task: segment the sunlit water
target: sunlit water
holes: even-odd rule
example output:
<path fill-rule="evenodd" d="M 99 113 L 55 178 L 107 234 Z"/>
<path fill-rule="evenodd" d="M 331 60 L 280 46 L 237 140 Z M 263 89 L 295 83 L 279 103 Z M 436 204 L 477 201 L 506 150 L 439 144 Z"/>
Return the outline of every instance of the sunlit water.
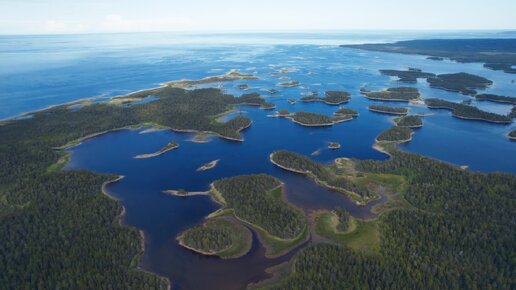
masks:
<path fill-rule="evenodd" d="M 297 99 L 310 91 L 345 90 L 354 95 L 346 106 L 360 112 L 359 118 L 330 127 L 318 128 L 302 127 L 286 119 L 267 117 L 274 112 L 243 106 L 240 113 L 251 118 L 254 124 L 242 133 L 246 142 L 233 142 L 214 137 L 209 143 L 191 143 L 192 135 L 161 131 L 142 134 L 144 129 L 119 131 L 88 140 L 72 150 L 75 154 L 66 169 L 83 168 L 126 176 L 123 180 L 109 187 L 110 193 L 121 200 L 126 209 L 124 223 L 144 230 L 146 241 L 141 267 L 170 278 L 174 287 L 184 289 L 242 289 L 246 284 L 267 278 L 264 269 L 289 259 L 293 253 L 278 259 L 266 259 L 261 245 L 255 240 L 249 254 L 237 260 L 223 260 L 201 256 L 178 246 L 174 238 L 181 231 L 202 221 L 204 217 L 219 207 L 207 197 L 199 196 L 186 198 L 174 197 L 161 192 L 167 189 L 183 189 L 191 191 L 205 191 L 215 179 L 243 174 L 266 173 L 276 176 L 285 183 L 287 200 L 306 211 L 343 206 L 356 217 L 371 218 L 370 206 L 359 207 L 341 194 L 323 188 L 302 176 L 286 172 L 272 165 L 267 158 L 273 150 L 285 149 L 303 154 L 321 162 L 330 162 L 338 157 L 383 160 L 388 157 L 371 148 L 377 134 L 393 125 L 389 116 L 368 111 L 367 105 L 383 103 L 369 100 L 358 94 L 361 86 L 374 90 L 401 85 L 390 78 L 379 74 L 378 69 L 405 69 L 412 66 L 435 73 L 469 72 L 492 79 L 495 84 L 485 92 L 514 96 L 516 76 L 484 69 L 481 64 L 460 64 L 448 61 L 431 61 L 423 57 L 369 52 L 337 47 L 341 43 L 373 42 L 415 38 L 414 34 L 348 34 L 260 35 L 233 35 L 229 36 L 149 34 L 82 36 L 0 37 L 0 117 L 16 116 L 20 113 L 82 98 L 96 96 L 108 97 L 158 85 L 162 82 L 177 79 L 195 79 L 224 73 L 232 69 L 255 74 L 260 80 L 225 83 L 223 89 L 234 95 L 252 92 L 260 92 L 279 109 L 316 112 L 331 115 L 339 107 L 316 103 L 288 104 L 287 99 Z M 410 105 L 411 113 L 433 113 L 424 119 L 424 127 L 416 130 L 413 140 L 400 148 L 459 165 L 468 165 L 472 170 L 516 172 L 516 146 L 503 135 L 516 127 L 456 119 L 446 110 L 430 110 L 423 106 Z M 468 96 L 429 88 L 424 80 L 414 84 L 426 98 L 442 98 L 455 101 L 470 100 Z M 156 151 L 172 140 L 180 144 L 180 148 L 151 159 L 133 159 L 134 155 Z M 472 101 L 483 110 L 506 114 L 512 107 L 508 105 Z M 283 76 L 302 83 L 298 88 L 281 88 L 277 86 Z M 216 159 L 221 160 L 215 169 L 203 172 L 195 171 L 200 165 Z M 338 150 L 327 150 L 328 142 L 339 142 L 343 147 Z M 282 68 L 289 68 L 291 72 L 276 76 L 270 74 Z M 244 92 L 234 87 L 243 82 L 252 88 Z M 279 89 L 276 95 L 269 95 L 260 89 Z M 466 37 L 479 37 L 484 35 L 474 34 Z M 409 106 L 403 103 L 390 103 L 401 106 Z"/>

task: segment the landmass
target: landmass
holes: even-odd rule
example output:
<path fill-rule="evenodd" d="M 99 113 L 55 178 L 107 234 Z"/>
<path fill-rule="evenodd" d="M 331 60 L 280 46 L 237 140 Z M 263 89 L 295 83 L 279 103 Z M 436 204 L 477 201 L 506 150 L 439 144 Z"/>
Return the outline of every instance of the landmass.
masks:
<path fill-rule="evenodd" d="M 359 116 L 359 113 L 356 111 L 352 109 L 344 107 L 340 107 L 335 113 L 334 111 L 334 115 L 339 116 L 350 116 L 355 117 Z"/>
<path fill-rule="evenodd" d="M 373 51 L 389 52 L 393 53 L 412 54 L 427 55 L 433 57 L 432 59 L 440 60 L 443 58 L 448 58 L 455 61 L 464 63 L 477 62 L 484 63 L 484 67 L 495 70 L 500 70 L 509 73 L 516 73 L 516 69 L 513 68 L 516 66 L 516 39 L 503 39 L 442 39 L 420 40 L 401 41 L 393 43 L 379 44 L 343 45 L 343 47 L 347 47 Z"/>
<path fill-rule="evenodd" d="M 375 112 L 387 114 L 398 115 L 404 115 L 408 114 L 408 108 L 400 107 L 385 106 L 377 105 L 370 105 L 372 106 L 368 106 L 368 110 Z"/>
<path fill-rule="evenodd" d="M 401 82 L 416 83 L 418 78 L 422 78 L 426 79 L 430 77 L 435 77 L 435 74 L 431 73 L 424 72 L 420 69 L 414 68 L 410 68 L 407 70 L 389 70 L 383 69 L 385 70 L 380 70 L 380 73 L 384 75 L 398 77 L 398 81 Z"/>
<path fill-rule="evenodd" d="M 411 128 L 407 127 L 393 126 L 380 134 L 376 139 L 377 142 L 386 142 L 403 143 L 408 142 L 412 139 L 413 131 Z"/>
<path fill-rule="evenodd" d="M 277 106 L 273 103 L 266 102 L 265 100 L 260 94 L 256 93 L 251 93 L 249 94 L 244 94 L 242 95 L 238 98 L 241 105 L 258 106 L 263 109 L 267 110 L 271 110 L 277 107 Z"/>
<path fill-rule="evenodd" d="M 335 142 L 330 142 L 328 146 L 329 149 L 334 149 L 332 150 L 340 149 L 341 147 L 341 145 L 339 143 Z"/>
<path fill-rule="evenodd" d="M 417 88 L 409 87 L 399 87 L 395 88 L 389 88 L 385 90 L 372 92 L 370 91 L 362 91 L 361 93 L 370 99 L 374 100 L 387 101 L 391 101 L 408 102 L 413 100 L 417 100 L 420 96 L 420 94 Z"/>
<path fill-rule="evenodd" d="M 504 103 L 516 105 L 516 97 L 504 96 L 492 94 L 478 94 L 480 95 L 475 95 L 475 98 L 478 100 L 484 101 L 488 101 L 500 103 Z"/>
<path fill-rule="evenodd" d="M 365 187 L 358 184 L 349 178 L 336 174 L 334 167 L 327 167 L 312 160 L 307 157 L 292 152 L 284 151 L 275 151 L 270 155 L 270 159 L 273 164 L 281 168 L 289 171 L 306 175 L 314 180 L 321 185 L 343 193 L 357 202 L 357 204 L 363 205 L 379 197 L 374 191 L 369 190 Z"/>
<path fill-rule="evenodd" d="M 205 171 L 210 170 L 216 167 L 216 166 L 220 160 L 218 159 L 204 164 L 196 170 L 199 171 Z"/>
<path fill-rule="evenodd" d="M 133 158 L 139 159 L 141 159 L 152 158 L 161 155 L 168 151 L 179 148 L 179 144 L 178 144 L 175 142 L 169 142 L 166 146 L 162 148 L 158 151 L 154 153 L 148 154 L 143 154 L 137 155 Z"/>
<path fill-rule="evenodd" d="M 283 254 L 296 245 L 307 239 L 307 232 L 308 233 L 306 220 L 301 211 L 284 200 L 283 196 L 282 183 L 277 179 L 271 176 L 263 174 L 257 175 L 245 175 L 228 178 L 215 181 L 212 185 L 212 192 L 216 201 L 223 205 L 223 208 L 210 216 L 218 216 L 230 213 L 235 216 L 238 220 L 250 226 L 258 233 L 260 240 L 266 248 L 266 256 L 273 257 Z"/>
<path fill-rule="evenodd" d="M 337 115 L 332 117 L 320 114 L 300 111 L 293 113 L 286 114 L 286 111 L 282 111 L 281 113 L 276 116 L 283 117 L 289 119 L 298 124 L 303 126 L 312 127 L 332 126 L 338 123 L 352 120 L 354 118 L 349 115 Z"/>
<path fill-rule="evenodd" d="M 379 179 L 397 183 L 398 188 L 387 203 L 388 207 L 379 218 L 369 220 L 351 219 L 345 232 L 337 228 L 341 223 L 339 215 L 332 211 L 314 212 L 315 234 L 326 239 L 298 252 L 291 264 L 289 274 L 265 289 L 352 289 L 359 285 L 366 285 L 370 288 L 417 289 L 441 289 L 455 283 L 464 283 L 469 287 L 493 285 L 504 288 L 510 287 L 512 275 L 503 271 L 485 272 L 486 266 L 497 268 L 509 265 L 513 247 L 504 243 L 513 240 L 514 226 L 509 226 L 514 206 L 510 203 L 516 183 L 516 178 L 513 174 L 497 173 L 484 174 L 461 169 L 450 164 L 400 150 L 391 144 L 382 143 L 381 148 L 391 156 L 388 161 L 364 160 L 347 160 L 359 174 L 370 175 L 369 180 Z M 487 237 L 478 224 L 505 225 L 501 227 L 488 227 L 496 233 Z M 474 274 L 472 280 L 462 280 L 464 273 Z M 415 275 L 438 278 L 426 279 L 411 279 Z M 500 260 L 491 259 L 494 253 L 506 258 Z M 438 233 L 448 232 L 443 237 Z M 464 236 L 464 229 L 470 234 Z M 463 194 L 472 191 L 476 194 Z"/>
<path fill-rule="evenodd" d="M 455 92 L 459 92 L 465 95 L 470 95 L 474 96 L 477 93 L 475 89 L 486 89 L 494 83 L 490 80 L 476 75 L 465 73 L 455 73 L 453 74 L 441 74 L 434 77 L 427 78 L 427 82 L 429 83 L 431 87 L 445 90 Z"/>
<path fill-rule="evenodd" d="M 227 74 L 219 76 L 212 76 L 208 77 L 198 80 L 181 80 L 164 83 L 164 86 L 174 88 L 181 88 L 185 89 L 194 87 L 198 85 L 210 84 L 212 83 L 229 82 L 239 80 L 254 80 L 259 79 L 251 74 L 244 74 L 236 70 L 230 70 Z M 141 92 L 138 92 L 135 94 L 140 94 Z M 131 93 L 128 97 L 132 97 Z M 147 92 L 144 90 L 143 92 Z"/>
<path fill-rule="evenodd" d="M 395 122 L 397 126 L 404 127 L 414 128 L 418 128 L 423 126 L 422 118 L 419 116 L 413 115 L 409 115 L 411 116 L 405 116 L 397 118 L 394 119 Z"/>
<path fill-rule="evenodd" d="M 508 115 L 500 115 L 495 113 L 487 112 L 481 110 L 476 107 L 464 104 L 452 102 L 440 99 L 426 99 L 425 103 L 429 108 L 434 109 L 444 109 L 451 110 L 453 116 L 458 118 L 470 120 L 477 120 L 495 123 L 500 123 L 507 124 L 512 123 L 512 118 Z"/>
<path fill-rule="evenodd" d="M 287 82 L 279 83 L 278 86 L 283 87 L 294 87 L 299 85 L 300 83 L 297 81 L 289 81 L 291 82 Z"/>
<path fill-rule="evenodd" d="M 318 101 L 331 105 L 338 105 L 349 102 L 351 95 L 350 93 L 342 91 L 327 91 L 325 97 L 319 97 L 315 95 L 304 97 L 300 99 L 300 101 L 305 102 L 313 102 Z"/>
<path fill-rule="evenodd" d="M 512 140 L 516 140 L 516 130 L 512 130 L 514 131 L 509 132 L 507 135 L 508 138 Z"/>
<path fill-rule="evenodd" d="M 201 225 L 188 229 L 178 235 L 177 239 L 180 245 L 191 250 L 201 254 L 211 256 L 211 255 L 220 257 L 224 259 L 229 259 L 238 258 L 246 254 L 250 249 L 252 245 L 252 234 L 246 227 L 231 219 L 222 217 L 220 218 L 213 218 L 208 220 Z"/>

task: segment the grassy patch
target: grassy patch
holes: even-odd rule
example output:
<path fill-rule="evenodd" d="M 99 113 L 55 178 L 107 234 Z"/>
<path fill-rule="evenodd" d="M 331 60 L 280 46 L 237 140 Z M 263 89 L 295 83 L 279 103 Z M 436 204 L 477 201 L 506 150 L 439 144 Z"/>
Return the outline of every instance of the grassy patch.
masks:
<path fill-rule="evenodd" d="M 369 252 L 378 250 L 380 239 L 377 220 L 371 221 L 364 221 L 353 219 L 350 221 L 350 225 L 348 231 L 342 232 L 337 231 L 336 227 L 338 223 L 338 217 L 333 212 L 323 211 L 315 214 L 315 232 L 319 235 L 337 243 L 351 248 L 358 251 L 364 251 Z"/>

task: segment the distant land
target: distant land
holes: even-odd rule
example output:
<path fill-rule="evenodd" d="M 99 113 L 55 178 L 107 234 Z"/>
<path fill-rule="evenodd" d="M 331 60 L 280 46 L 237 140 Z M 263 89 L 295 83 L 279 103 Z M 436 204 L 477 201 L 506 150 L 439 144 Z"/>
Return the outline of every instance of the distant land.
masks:
<path fill-rule="evenodd" d="M 516 69 L 513 67 L 516 66 L 516 39 L 431 39 L 429 40 L 419 40 L 401 41 L 393 43 L 377 44 L 342 45 L 342 47 L 356 48 L 365 50 L 409 54 L 414 54 L 425 55 L 433 57 L 432 59 L 439 58 L 447 58 L 451 60 L 464 63 L 477 62 L 483 63 L 484 67 L 495 70 L 500 70 L 509 73 L 516 74 Z"/>

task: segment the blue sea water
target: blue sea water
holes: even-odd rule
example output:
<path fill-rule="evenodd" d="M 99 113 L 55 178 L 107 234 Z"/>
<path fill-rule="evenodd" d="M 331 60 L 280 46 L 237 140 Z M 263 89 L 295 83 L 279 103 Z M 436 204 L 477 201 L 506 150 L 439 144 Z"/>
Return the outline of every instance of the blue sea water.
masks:
<path fill-rule="evenodd" d="M 228 35 L 151 33 L 145 34 L 44 36 L 0 36 L 0 118 L 12 117 L 21 113 L 79 99 L 100 96 L 100 101 L 137 90 L 156 86 L 163 82 L 178 79 L 194 79 L 223 74 L 232 69 L 255 74 L 259 80 L 224 83 L 222 88 L 231 94 L 259 92 L 277 106 L 276 110 L 307 111 L 332 115 L 339 107 L 318 103 L 288 103 L 287 99 L 298 99 L 311 91 L 348 90 L 353 96 L 347 107 L 357 110 L 361 115 L 351 121 L 324 128 L 302 127 L 288 120 L 269 117 L 273 112 L 243 105 L 231 117 L 242 113 L 253 120 L 252 126 L 243 132 L 244 143 L 213 138 L 207 143 L 191 143 L 193 135 L 165 131 L 123 130 L 103 135 L 87 141 L 71 150 L 74 154 L 66 169 L 87 169 L 126 176 L 123 180 L 109 187 L 110 193 L 121 201 L 126 209 L 124 223 L 143 230 L 146 238 L 145 250 L 140 267 L 170 278 L 174 286 L 181 289 L 239 289 L 268 276 L 263 270 L 290 258 L 292 254 L 276 259 L 265 259 L 262 246 L 255 240 L 253 248 L 248 255 L 236 260 L 223 260 L 205 257 L 186 250 L 177 245 L 175 238 L 180 231 L 202 221 L 204 217 L 219 207 L 206 196 L 184 198 L 167 195 L 161 191 L 168 189 L 184 189 L 190 191 L 204 191 L 216 179 L 243 174 L 266 173 L 276 176 L 284 182 L 288 201 L 306 211 L 343 206 L 356 217 L 365 218 L 373 216 L 369 206 L 359 207 L 341 194 L 328 190 L 301 176 L 283 171 L 270 163 L 268 157 L 273 150 L 285 149 L 303 154 L 321 162 L 330 162 L 338 157 L 384 160 L 388 157 L 371 147 L 377 134 L 393 125 L 389 116 L 368 111 L 366 106 L 384 103 L 365 99 L 358 91 L 363 87 L 374 90 L 401 85 L 391 78 L 379 74 L 378 69 L 403 69 L 415 67 L 434 73 L 468 72 L 486 77 L 494 81 L 494 85 L 485 92 L 514 96 L 516 91 L 516 76 L 486 69 L 480 63 L 462 64 L 449 61 L 432 61 L 423 56 L 417 56 L 369 52 L 339 47 L 337 44 L 391 41 L 416 38 L 455 37 L 497 37 L 501 35 L 486 32 L 441 34 L 408 32 L 382 33 L 349 32 L 318 34 L 234 34 Z M 412 141 L 399 147 L 405 150 L 459 165 L 467 165 L 471 170 L 487 172 L 495 171 L 516 172 L 516 142 L 509 141 L 504 135 L 516 126 L 456 119 L 447 110 L 429 110 L 424 105 L 390 104 L 410 107 L 411 113 L 432 114 L 424 118 L 424 128 L 417 129 Z M 454 101 L 472 100 L 467 96 L 431 88 L 421 80 L 415 85 L 425 98 L 441 98 Z M 178 149 L 150 159 L 133 159 L 135 155 L 157 151 L 172 140 L 180 144 Z M 472 101 L 480 109 L 505 114 L 512 108 L 508 105 Z M 200 165 L 216 159 L 221 160 L 215 169 L 203 172 L 195 171 Z M 283 89 L 276 84 L 290 80 L 300 81 L 301 86 Z M 338 150 L 327 150 L 328 142 L 339 142 L 343 147 Z M 275 76 L 274 72 L 287 67 L 290 72 Z M 278 94 L 269 95 L 262 89 L 278 89 Z M 245 91 L 235 87 L 247 83 L 251 88 Z M 81 110 L 80 105 L 70 109 Z"/>

